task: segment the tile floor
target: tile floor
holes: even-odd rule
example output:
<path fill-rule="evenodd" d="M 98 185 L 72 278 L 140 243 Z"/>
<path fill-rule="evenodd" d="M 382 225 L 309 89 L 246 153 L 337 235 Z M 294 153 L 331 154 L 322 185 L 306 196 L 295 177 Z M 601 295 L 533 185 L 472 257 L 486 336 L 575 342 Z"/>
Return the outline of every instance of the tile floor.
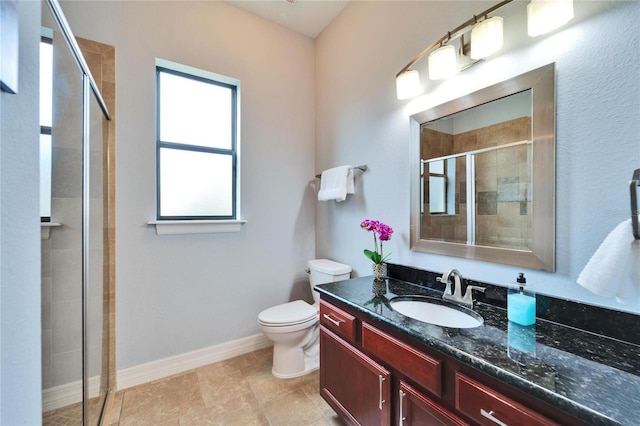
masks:
<path fill-rule="evenodd" d="M 271 426 L 288 425 L 345 425 L 319 394 L 318 372 L 300 378 L 284 380 L 273 377 L 271 373 L 272 348 L 267 348 L 224 361 L 208 365 L 157 381 L 116 392 L 112 397 L 110 409 L 103 424 L 109 426 L 147 425 L 162 426 L 237 425 L 267 425 Z M 71 425 L 79 423 L 68 422 L 78 418 L 65 415 L 65 409 L 44 414 L 43 425 Z"/>

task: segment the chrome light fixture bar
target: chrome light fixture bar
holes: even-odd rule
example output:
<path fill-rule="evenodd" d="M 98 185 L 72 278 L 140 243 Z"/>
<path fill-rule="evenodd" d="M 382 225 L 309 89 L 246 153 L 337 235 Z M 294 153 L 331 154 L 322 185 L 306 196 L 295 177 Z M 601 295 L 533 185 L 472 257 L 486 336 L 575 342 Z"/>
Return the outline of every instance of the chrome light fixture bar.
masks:
<path fill-rule="evenodd" d="M 420 88 L 419 73 L 415 70 L 411 70 L 412 66 L 429 53 L 429 78 L 435 80 L 447 78 L 468 66 L 497 52 L 503 46 L 503 18 L 497 16 L 489 17 L 488 15 L 514 0 L 504 0 L 468 20 L 434 42 L 417 55 L 396 74 L 396 82 L 397 96 L 400 100 L 413 98 L 419 94 Z M 573 0 L 532 0 L 527 7 L 528 23 L 528 34 L 532 37 L 549 32 L 563 25 L 573 17 Z M 465 45 L 464 36 L 470 30 L 470 43 Z M 450 42 L 459 38 L 459 50 Z"/>

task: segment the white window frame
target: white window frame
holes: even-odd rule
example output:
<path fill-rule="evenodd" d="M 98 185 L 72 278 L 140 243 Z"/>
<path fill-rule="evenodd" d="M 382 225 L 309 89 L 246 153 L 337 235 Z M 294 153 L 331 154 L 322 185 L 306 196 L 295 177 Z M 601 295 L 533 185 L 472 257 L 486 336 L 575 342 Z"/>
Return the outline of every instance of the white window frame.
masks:
<path fill-rule="evenodd" d="M 235 184 L 234 205 L 235 213 L 233 218 L 218 219 L 212 218 L 208 219 L 185 219 L 169 220 L 160 218 L 159 199 L 157 200 L 156 219 L 147 224 L 155 226 L 157 235 L 232 232 L 239 232 L 246 221 L 241 219 L 241 158 L 240 154 L 241 90 L 240 80 L 189 66 L 162 59 L 156 58 L 155 76 L 157 81 L 158 69 L 162 68 L 217 82 L 235 87 L 236 92 L 235 131 L 235 154 L 236 158 L 235 171 Z M 157 195 L 159 198 L 159 177 L 157 169 L 156 181 Z M 158 153 L 159 140 L 158 135 L 155 140 Z M 156 118 L 157 114 L 158 102 L 156 102 Z"/>

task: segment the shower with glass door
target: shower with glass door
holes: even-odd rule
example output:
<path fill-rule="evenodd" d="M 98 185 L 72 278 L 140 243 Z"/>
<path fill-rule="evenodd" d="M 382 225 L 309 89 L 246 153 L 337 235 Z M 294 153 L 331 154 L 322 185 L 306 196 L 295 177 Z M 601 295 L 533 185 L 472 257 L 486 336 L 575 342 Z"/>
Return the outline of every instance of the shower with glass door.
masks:
<path fill-rule="evenodd" d="M 42 258 L 42 354 L 43 424 L 72 424 L 99 425 L 101 421 L 113 377 L 114 364 L 111 325 L 112 253 L 112 202 L 109 189 L 113 181 L 110 157 L 113 151 L 113 121 L 100 90 L 103 76 L 95 80 L 77 39 L 73 35 L 57 0 L 46 0 L 42 9 L 41 78 L 40 113 L 41 135 L 40 141 Z"/>

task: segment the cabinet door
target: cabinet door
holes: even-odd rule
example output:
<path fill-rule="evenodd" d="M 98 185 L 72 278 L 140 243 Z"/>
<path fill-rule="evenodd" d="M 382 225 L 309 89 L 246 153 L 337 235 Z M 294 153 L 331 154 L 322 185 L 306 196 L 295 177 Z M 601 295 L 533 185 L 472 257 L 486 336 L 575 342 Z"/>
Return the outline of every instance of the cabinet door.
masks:
<path fill-rule="evenodd" d="M 390 399 L 391 380 L 389 371 L 366 356 L 321 325 L 320 336 L 320 392 L 323 398 L 350 424 L 367 426 L 380 425 L 389 425 L 391 420 Z"/>
<path fill-rule="evenodd" d="M 467 423 L 441 405 L 427 397 L 414 388 L 405 383 L 400 380 L 400 385 L 398 405 L 399 415 L 398 425 L 403 426 L 411 425 L 422 426 L 439 426 L 443 425 L 448 426 L 465 426 L 469 424 Z"/>

